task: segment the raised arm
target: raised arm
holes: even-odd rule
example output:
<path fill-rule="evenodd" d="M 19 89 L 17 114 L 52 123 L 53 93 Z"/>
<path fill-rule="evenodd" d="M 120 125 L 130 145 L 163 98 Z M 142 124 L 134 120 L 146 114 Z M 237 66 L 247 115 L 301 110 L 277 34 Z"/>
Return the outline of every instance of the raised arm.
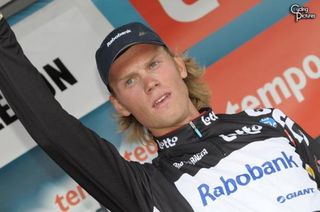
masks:
<path fill-rule="evenodd" d="M 140 164 L 125 161 L 119 154 L 113 145 L 99 137 L 97 134 L 83 126 L 78 120 L 67 113 L 54 98 L 36 69 L 25 56 L 12 31 L 3 17 L 0 21 L 0 88 L 14 112 L 35 141 L 44 149 L 49 156 L 96 199 L 102 204 L 114 211 L 142 211 L 141 209 L 151 208 L 151 202 L 147 200 L 144 202 L 136 203 L 136 198 L 145 200 L 143 182 L 145 180 L 144 169 Z M 140 209 L 137 207 L 140 203 Z"/>

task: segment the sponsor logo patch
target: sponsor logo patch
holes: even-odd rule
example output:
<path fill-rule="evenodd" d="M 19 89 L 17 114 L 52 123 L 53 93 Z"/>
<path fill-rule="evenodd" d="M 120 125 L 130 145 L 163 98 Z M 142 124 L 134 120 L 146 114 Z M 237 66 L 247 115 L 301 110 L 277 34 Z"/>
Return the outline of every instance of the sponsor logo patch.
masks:
<path fill-rule="evenodd" d="M 306 189 L 302 189 L 291 193 L 289 193 L 283 196 L 278 196 L 277 198 L 277 202 L 281 203 L 285 203 L 286 201 L 294 199 L 300 196 L 308 195 L 309 194 L 314 193 L 314 188 L 304 188 Z"/>
<path fill-rule="evenodd" d="M 234 133 L 227 134 L 227 135 L 224 134 L 218 135 L 226 141 L 229 142 L 234 140 L 237 139 L 238 136 L 249 135 L 257 134 L 261 133 L 262 126 L 258 125 L 254 125 L 250 126 L 245 126 L 240 129 L 235 130 Z"/>
<path fill-rule="evenodd" d="M 176 136 L 175 136 L 171 138 L 166 138 L 161 141 L 157 140 L 156 141 L 158 144 L 160 149 L 165 149 L 175 146 L 178 141 L 178 137 Z"/>
<path fill-rule="evenodd" d="M 287 127 L 287 128 L 291 133 L 294 138 L 300 143 L 305 142 L 305 144 L 309 146 L 309 141 L 308 139 L 301 130 L 298 129 L 295 123 L 280 110 L 278 109 L 274 109 L 276 110 L 273 110 L 272 116 L 277 123 L 280 124 L 283 128 Z"/>
<path fill-rule="evenodd" d="M 174 166 L 179 169 L 185 164 L 189 164 L 194 165 L 199 161 L 206 155 L 208 154 L 208 153 L 207 149 L 204 148 L 201 152 L 197 153 L 190 157 L 190 159 L 186 161 L 182 161 L 173 163 L 173 167 Z"/>
<path fill-rule="evenodd" d="M 258 122 L 263 123 L 269 125 L 275 128 L 277 127 L 277 123 L 276 122 L 273 118 L 269 117 L 264 117 L 266 118 L 263 118 Z"/>
<path fill-rule="evenodd" d="M 247 115 L 255 117 L 258 116 L 268 114 L 272 112 L 272 110 L 267 108 L 259 108 L 255 109 L 248 109 L 244 110 Z"/>
<path fill-rule="evenodd" d="M 208 113 L 210 114 L 201 117 L 201 121 L 202 121 L 204 125 L 208 126 L 209 125 L 213 122 L 217 120 L 219 118 L 212 112 Z"/>
<path fill-rule="evenodd" d="M 128 29 L 124 31 L 119 33 L 110 39 L 107 43 L 107 47 L 108 47 L 117 39 L 124 35 L 128 34 L 132 32 L 132 31 Z"/>
<path fill-rule="evenodd" d="M 220 176 L 220 185 L 209 185 L 205 183 L 200 184 L 197 188 L 199 194 L 202 201 L 202 205 L 205 206 L 223 196 L 227 196 L 235 194 L 238 190 L 246 186 L 250 183 L 254 181 L 263 179 L 263 178 L 278 172 L 285 171 L 286 169 L 290 169 L 298 167 L 298 165 L 293 159 L 293 155 L 288 155 L 282 151 L 280 156 L 276 158 L 264 162 L 260 165 L 256 165 L 246 164 L 244 167 L 244 171 L 238 175 L 234 177 L 230 177 Z"/>

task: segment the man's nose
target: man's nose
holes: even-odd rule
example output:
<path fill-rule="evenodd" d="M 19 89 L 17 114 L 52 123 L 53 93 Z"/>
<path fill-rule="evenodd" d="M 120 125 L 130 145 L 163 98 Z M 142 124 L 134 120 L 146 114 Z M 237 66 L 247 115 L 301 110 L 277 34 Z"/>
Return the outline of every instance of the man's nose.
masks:
<path fill-rule="evenodd" d="M 145 91 L 147 94 L 153 91 L 153 89 L 159 86 L 160 84 L 160 82 L 155 77 L 151 76 L 145 76 L 144 79 L 144 85 Z"/>

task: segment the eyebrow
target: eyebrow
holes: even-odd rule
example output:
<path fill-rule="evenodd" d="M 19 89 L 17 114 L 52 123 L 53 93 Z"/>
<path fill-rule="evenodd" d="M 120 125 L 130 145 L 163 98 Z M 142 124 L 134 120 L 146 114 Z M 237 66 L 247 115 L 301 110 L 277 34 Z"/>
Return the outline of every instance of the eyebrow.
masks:
<path fill-rule="evenodd" d="M 157 57 L 160 55 L 160 51 L 158 49 L 153 55 L 144 62 L 143 66 L 144 68 L 150 64 L 151 62 L 152 61 Z M 129 78 L 134 75 L 135 75 L 135 71 L 130 71 L 129 69 L 130 73 L 125 74 L 118 79 L 118 83 L 119 82 Z"/>

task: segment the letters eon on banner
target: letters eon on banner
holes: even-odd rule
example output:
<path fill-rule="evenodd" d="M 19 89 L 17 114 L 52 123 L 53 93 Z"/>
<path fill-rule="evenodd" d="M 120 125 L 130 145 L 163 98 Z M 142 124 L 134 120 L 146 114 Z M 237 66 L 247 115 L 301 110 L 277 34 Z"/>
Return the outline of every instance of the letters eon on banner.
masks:
<path fill-rule="evenodd" d="M 56 67 L 49 65 L 51 64 L 46 64 L 43 68 L 45 71 L 45 75 L 41 74 L 42 77 L 53 95 L 56 95 L 56 90 L 55 88 L 56 86 L 61 93 L 63 91 L 69 88 L 66 86 L 71 86 L 77 83 L 77 80 L 72 73 L 61 60 L 60 58 L 57 58 L 53 61 Z M 18 119 L 8 104 L 5 100 L 3 96 L 0 91 L 0 131 L 4 129 L 7 125 L 8 126 Z M 47 79 L 49 77 L 50 81 Z M 52 80 L 52 84 L 50 83 Z"/>

